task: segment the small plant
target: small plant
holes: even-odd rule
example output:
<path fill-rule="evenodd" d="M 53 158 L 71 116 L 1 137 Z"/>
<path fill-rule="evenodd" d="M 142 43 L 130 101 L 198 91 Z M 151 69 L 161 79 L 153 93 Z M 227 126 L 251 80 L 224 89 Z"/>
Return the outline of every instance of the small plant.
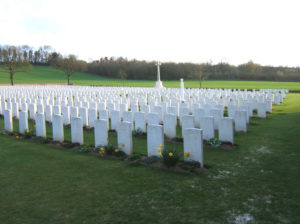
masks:
<path fill-rule="evenodd" d="M 83 145 L 81 146 L 79 151 L 82 153 L 87 153 L 91 151 L 91 148 L 90 147 L 86 145 Z"/>
<path fill-rule="evenodd" d="M 112 145 L 107 145 L 103 147 L 105 149 L 105 153 L 108 155 L 112 155 L 114 153 L 115 147 Z"/>
<path fill-rule="evenodd" d="M 102 154 L 102 157 L 105 153 L 105 148 L 103 147 L 100 148 L 95 150 L 97 152 L 98 151 L 101 156 Z"/>
<path fill-rule="evenodd" d="M 77 146 L 80 146 L 78 145 L 80 144 L 76 143 L 67 142 L 62 145 L 66 148 L 70 148 L 69 149 L 73 148 Z"/>
<path fill-rule="evenodd" d="M 6 134 L 6 130 L 5 129 L 1 129 L 1 134 L 4 135 Z"/>
<path fill-rule="evenodd" d="M 128 158 L 129 161 L 137 161 L 141 159 L 141 155 L 136 154 L 134 154 L 130 156 Z"/>
<path fill-rule="evenodd" d="M 116 149 L 113 151 L 113 155 L 119 157 L 124 157 L 125 159 L 126 155 L 126 154 L 122 151 L 117 148 L 118 149 Z"/>
<path fill-rule="evenodd" d="M 38 142 L 42 144 L 46 144 L 50 143 L 50 140 L 46 138 L 42 137 L 38 137 L 37 140 L 40 141 Z"/>
<path fill-rule="evenodd" d="M 158 162 L 160 158 L 157 156 L 149 156 L 151 157 L 146 157 L 144 160 L 145 163 L 148 164 L 152 164 L 157 162 L 157 160 Z"/>
<path fill-rule="evenodd" d="M 136 137 L 144 135 L 144 133 L 141 129 L 137 128 L 139 129 L 133 129 L 132 134 L 135 138 Z"/>
<path fill-rule="evenodd" d="M 31 133 L 30 129 L 28 129 L 25 131 L 24 138 L 26 139 L 30 139 L 32 136 L 32 131 Z"/>
<path fill-rule="evenodd" d="M 207 142 L 211 147 L 217 148 L 221 146 L 221 141 L 215 138 L 211 139 Z"/>
<path fill-rule="evenodd" d="M 167 167 L 175 166 L 178 162 L 180 158 L 180 154 L 178 153 L 176 149 L 165 149 L 162 151 L 162 155 L 164 163 Z"/>
<path fill-rule="evenodd" d="M 195 172 L 195 170 L 200 168 L 201 166 L 202 165 L 198 162 L 194 161 L 188 161 L 190 162 L 185 162 L 180 165 L 181 168 L 190 172 Z"/>

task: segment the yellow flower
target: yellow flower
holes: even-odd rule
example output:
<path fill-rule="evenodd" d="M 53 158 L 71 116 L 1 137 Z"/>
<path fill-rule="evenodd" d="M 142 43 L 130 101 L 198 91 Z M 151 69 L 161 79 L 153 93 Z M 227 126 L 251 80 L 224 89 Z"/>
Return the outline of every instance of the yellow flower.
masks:
<path fill-rule="evenodd" d="M 115 152 L 118 153 L 119 151 L 119 149 L 115 149 Z"/>
<path fill-rule="evenodd" d="M 16 139 L 19 139 L 19 136 L 16 136 Z"/>
<path fill-rule="evenodd" d="M 189 157 L 190 155 L 189 151 L 188 153 L 187 151 L 185 154 L 184 152 L 184 157 Z"/>
<path fill-rule="evenodd" d="M 100 147 L 100 151 L 103 152 L 106 150 L 102 147 L 101 149 Z"/>
<path fill-rule="evenodd" d="M 104 151 L 99 151 L 99 154 L 103 155 L 104 153 Z"/>
<path fill-rule="evenodd" d="M 159 147 L 162 148 L 163 147 L 160 143 Z"/>
<path fill-rule="evenodd" d="M 162 154 L 160 151 L 158 154 L 161 158 Z"/>
<path fill-rule="evenodd" d="M 169 156 L 172 157 L 173 155 L 173 153 L 171 152 L 169 152 Z"/>
<path fill-rule="evenodd" d="M 124 147 L 126 145 L 122 143 L 121 146 L 122 147 Z"/>
<path fill-rule="evenodd" d="M 157 151 L 161 151 L 161 148 L 159 147 L 158 146 Z"/>
<path fill-rule="evenodd" d="M 29 133 L 31 131 L 28 129 L 27 128 L 26 133 Z"/>

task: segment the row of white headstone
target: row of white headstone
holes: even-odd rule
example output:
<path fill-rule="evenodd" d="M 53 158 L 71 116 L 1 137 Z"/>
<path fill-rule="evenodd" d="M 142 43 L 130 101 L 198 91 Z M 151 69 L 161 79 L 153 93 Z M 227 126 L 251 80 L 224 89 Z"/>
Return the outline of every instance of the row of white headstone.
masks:
<path fill-rule="evenodd" d="M 185 157 L 185 161 L 196 161 L 200 163 L 203 168 L 203 138 L 201 129 L 193 128 L 186 128 L 183 135 L 184 143 L 184 152 L 189 153 L 189 157 Z M 164 133 L 162 125 L 152 125 L 148 125 L 147 130 L 147 146 L 148 156 L 158 156 L 159 154 L 158 148 L 164 148 Z M 118 124 L 117 131 L 118 148 L 128 155 L 132 155 L 133 151 L 132 134 L 132 123 L 125 121 L 123 121 Z M 108 142 L 108 120 L 101 119 L 95 121 L 94 125 L 95 147 L 107 146 Z M 71 139 L 72 143 L 84 144 L 83 119 L 80 117 L 71 117 Z M 63 115 L 53 115 L 52 125 L 53 141 L 64 142 L 64 136 Z M 35 117 L 36 127 L 36 137 L 46 137 L 46 123 L 44 114 L 38 112 Z M 28 115 L 27 111 L 21 111 L 19 115 L 19 133 L 25 134 L 28 129 Z M 12 132 L 13 130 L 12 110 L 4 109 L 4 127 L 6 131 Z"/>
<path fill-rule="evenodd" d="M 234 98 L 235 94 L 232 94 L 231 101 L 219 105 L 196 103 L 191 104 L 173 101 L 171 107 L 163 102 L 159 105 L 150 102 L 150 105 L 144 104 L 139 104 L 139 101 L 133 100 L 134 104 L 130 104 L 130 100 L 125 99 L 126 102 L 108 102 L 109 98 L 103 102 L 84 101 L 76 100 L 73 101 L 74 96 L 70 96 L 61 102 L 59 95 L 56 98 L 42 97 L 35 98 L 39 94 L 31 90 L 33 97 L 29 98 L 16 97 L 12 98 L 4 97 L 8 95 L 13 96 L 6 91 L 0 105 L 0 115 L 5 108 L 12 110 L 13 117 L 18 118 L 20 109 L 23 111 L 29 111 L 29 118 L 35 119 L 35 113 L 45 114 L 45 120 L 52 123 L 53 115 L 63 115 L 63 123 L 66 125 L 70 124 L 70 117 L 81 117 L 83 121 L 84 126 L 94 127 L 94 122 L 98 119 L 111 120 L 111 129 L 115 130 L 118 124 L 121 120 L 130 122 L 135 129 L 139 129 L 144 132 L 146 131 L 146 124 L 164 124 L 165 135 L 169 138 L 176 138 L 176 133 L 177 117 L 178 117 L 183 130 L 187 128 L 201 128 L 203 131 L 203 139 L 208 140 L 215 137 L 215 130 L 219 130 L 219 140 L 234 143 L 234 129 L 239 132 L 247 132 L 247 125 L 253 113 L 253 109 L 257 109 L 259 117 L 266 118 L 266 112 L 272 112 L 272 103 L 278 98 L 280 104 L 285 96 L 285 93 L 277 92 L 275 97 L 271 91 L 266 91 L 267 97 L 259 92 L 260 103 L 244 99 L 239 101 Z M 235 91 L 231 92 L 223 91 L 214 91 L 214 94 L 229 95 Z M 223 117 L 225 105 L 227 106 L 229 117 Z M 246 92 L 239 92 L 241 96 L 250 95 Z M 18 92 L 14 89 L 8 88 L 14 93 Z M 48 90 L 49 95 L 57 95 Z M 21 102 L 21 108 L 18 107 Z M 128 111 L 130 105 L 131 111 Z M 212 92 L 208 89 L 208 93 Z M 67 106 L 69 104 L 74 106 Z"/>
<path fill-rule="evenodd" d="M 287 91 L 283 90 L 263 90 L 256 92 L 229 90 L 186 90 L 187 99 L 183 103 L 178 100 L 178 89 L 164 89 L 160 91 L 151 88 L 147 89 L 135 88 L 108 88 L 64 87 L 59 86 L 55 87 L 10 87 L 0 88 L 0 113 L 5 114 L 5 125 L 8 132 L 12 127 L 12 116 L 20 119 L 20 134 L 28 128 L 28 110 L 30 118 L 35 120 L 37 136 L 45 137 L 45 120 L 53 123 L 53 140 L 63 141 L 63 125 L 71 124 L 71 133 L 73 142 L 83 143 L 83 126 L 90 126 L 95 128 L 95 145 L 104 145 L 107 141 L 107 131 L 110 119 L 111 128 L 118 131 L 118 142 L 122 142 L 125 153 L 132 153 L 132 142 L 131 131 L 119 131 L 130 124 L 130 129 L 138 129 L 152 136 L 150 127 L 162 127 L 159 135 L 148 141 L 148 154 L 151 143 L 155 140 L 161 145 L 164 134 L 169 138 L 176 138 L 177 117 L 182 127 L 182 134 L 185 140 L 189 135 L 184 134 L 192 132 L 186 130 L 201 130 L 201 139 L 208 140 L 215 137 L 215 130 L 219 130 L 219 140 L 234 143 L 234 123 L 236 131 L 247 132 L 247 126 L 255 108 L 260 117 L 265 117 L 267 112 L 272 112 L 272 103 L 278 104 L 282 102 Z M 223 117 L 225 105 L 228 109 L 228 117 Z"/>

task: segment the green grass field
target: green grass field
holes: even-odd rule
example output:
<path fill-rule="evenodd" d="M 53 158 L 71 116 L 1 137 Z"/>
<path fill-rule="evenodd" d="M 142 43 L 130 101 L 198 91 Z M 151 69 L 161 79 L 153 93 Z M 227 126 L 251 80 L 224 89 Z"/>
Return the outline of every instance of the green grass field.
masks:
<path fill-rule="evenodd" d="M 287 89 L 295 91 L 300 91 L 300 82 L 287 82 L 243 81 L 212 81 L 208 80 L 203 82 L 203 88 L 225 88 L 248 89 L 259 89 L 263 88 L 282 89 Z M 66 83 L 66 77 L 64 73 L 58 70 L 56 70 L 50 67 L 42 66 L 34 66 L 34 69 L 32 71 L 25 73 L 16 73 L 15 78 L 15 84 L 32 84 L 39 83 L 37 84 L 50 83 Z M 105 77 L 101 77 L 96 75 L 84 73 L 78 73 L 74 74 L 71 78 L 71 82 L 77 85 L 93 85 L 116 86 L 145 87 L 154 87 L 155 83 L 154 81 L 149 81 L 127 80 L 124 83 L 122 80 L 114 79 L 110 79 Z M 0 72 L 0 84 L 10 84 L 9 75 L 6 73 Z M 175 88 L 180 87 L 180 81 L 166 81 L 162 80 L 165 87 L 173 87 Z M 186 88 L 198 88 L 200 82 L 188 80 L 184 82 Z M 162 78 L 163 80 L 163 73 Z"/>
<path fill-rule="evenodd" d="M 268 114 L 267 119 L 252 118 L 247 134 L 236 134 L 235 143 L 239 145 L 233 150 L 228 150 L 204 148 L 204 163 L 210 166 L 209 171 L 199 176 L 177 173 L 100 157 L 59 149 L 49 145 L 41 144 L 28 140 L 18 140 L 12 137 L 0 135 L 0 223 L 25 223 L 176 223 L 299 223 L 300 217 L 300 183 L 299 172 L 300 94 L 288 94 L 287 98 L 282 105 L 273 107 L 273 114 Z M 134 140 L 134 152 L 144 154 L 146 150 L 146 142 L 144 136 Z M 93 131 L 85 131 L 85 142 L 93 142 Z M 182 148 L 182 143 L 170 144 L 170 147 Z M 110 135 L 110 141 L 115 142 L 115 136 Z M 46 133 L 51 137 L 51 131 L 49 126 Z M 3 120 L 0 118 L 0 127 L 3 128 Z M 69 139 L 69 133 L 66 129 L 66 138 Z"/>

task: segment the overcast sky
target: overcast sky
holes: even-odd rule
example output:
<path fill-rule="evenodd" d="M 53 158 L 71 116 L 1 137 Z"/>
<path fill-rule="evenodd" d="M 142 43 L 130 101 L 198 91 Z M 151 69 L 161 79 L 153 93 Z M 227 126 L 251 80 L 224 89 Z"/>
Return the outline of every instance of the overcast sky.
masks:
<path fill-rule="evenodd" d="M 56 50 L 64 54 L 74 54 L 84 60 L 98 59 L 105 56 L 120 56 L 137 59 L 182 62 L 208 62 L 217 63 L 222 61 L 237 65 L 251 60 L 262 65 L 277 65 L 300 66 L 300 0 L 294 0 L 198 0 L 93 0 L 72 1 L 60 0 L 0 0 L 0 44 L 21 45 L 25 44 L 36 47 L 43 45 L 50 45 Z"/>

